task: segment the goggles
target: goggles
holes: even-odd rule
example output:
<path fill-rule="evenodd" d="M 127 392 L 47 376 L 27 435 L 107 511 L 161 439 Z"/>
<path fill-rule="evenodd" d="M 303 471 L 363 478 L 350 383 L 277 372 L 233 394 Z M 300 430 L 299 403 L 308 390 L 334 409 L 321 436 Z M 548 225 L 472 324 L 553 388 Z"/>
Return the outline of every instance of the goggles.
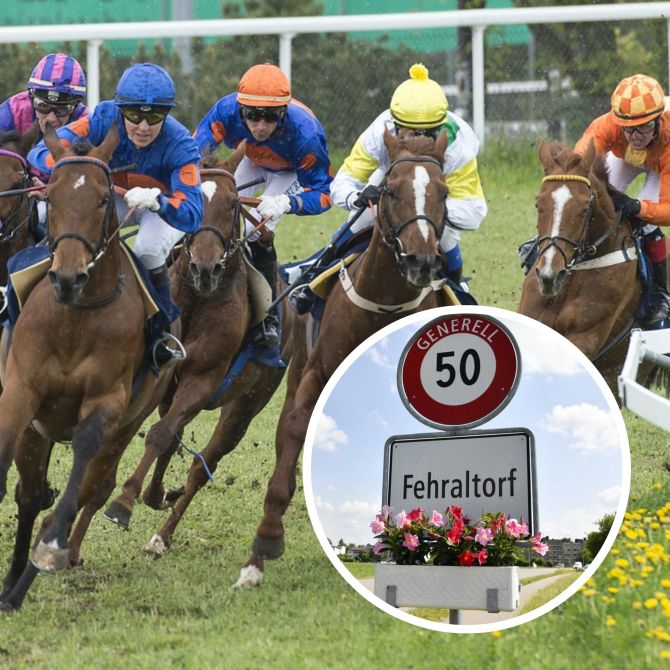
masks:
<path fill-rule="evenodd" d="M 240 107 L 240 113 L 243 119 L 254 122 L 264 120 L 268 123 L 278 123 L 283 117 L 285 113 L 285 109 L 278 110 L 267 108 L 260 108 Z"/>
<path fill-rule="evenodd" d="M 434 140 L 436 139 L 440 129 L 439 127 L 435 128 L 419 129 L 421 128 L 413 128 L 406 126 L 400 126 L 396 124 L 396 133 L 402 129 L 405 133 L 411 137 L 428 137 Z"/>
<path fill-rule="evenodd" d="M 623 126 L 623 132 L 628 135 L 636 133 L 644 135 L 654 130 L 656 126 L 656 119 L 647 122 L 636 126 Z"/>
<path fill-rule="evenodd" d="M 133 124 L 138 125 L 144 120 L 150 126 L 156 125 L 164 121 L 169 112 L 168 110 L 162 111 L 149 110 L 145 111 L 137 109 L 125 108 L 121 108 L 121 113 L 124 118 Z"/>
<path fill-rule="evenodd" d="M 33 98 L 32 101 L 33 107 L 35 111 L 41 114 L 48 115 L 52 112 L 59 118 L 67 118 L 73 113 L 76 107 L 76 104 L 65 104 L 55 105 L 49 104 L 37 98 Z"/>

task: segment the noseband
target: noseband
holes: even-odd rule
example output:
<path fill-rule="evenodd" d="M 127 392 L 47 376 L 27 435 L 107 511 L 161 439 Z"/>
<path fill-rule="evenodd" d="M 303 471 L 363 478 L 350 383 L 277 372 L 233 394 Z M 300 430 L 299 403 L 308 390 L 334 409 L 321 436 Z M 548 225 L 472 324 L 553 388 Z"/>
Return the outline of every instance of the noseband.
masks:
<path fill-rule="evenodd" d="M 18 230 L 30 220 L 30 214 L 20 221 L 18 219 L 21 207 L 25 204 L 27 197 L 25 193 L 19 197 L 7 216 L 4 221 L 0 220 L 0 244 L 5 244 L 11 242 Z M 0 149 L 0 156 L 8 156 L 20 162 L 22 166 L 22 174 L 19 189 L 28 188 L 30 182 L 30 176 L 27 162 L 24 157 L 17 153 L 8 150 Z"/>
<path fill-rule="evenodd" d="M 425 221 L 432 226 L 439 242 L 444 228 L 446 215 L 439 223 L 424 214 L 419 214 L 404 220 L 399 224 L 395 226 L 388 202 L 391 197 L 387 184 L 388 178 L 395 166 L 401 163 L 409 162 L 414 163 L 429 163 L 437 166 L 442 172 L 442 165 L 439 160 L 426 156 L 399 158 L 392 162 L 385 175 L 381 185 L 378 211 L 379 216 L 374 219 L 381 233 L 383 243 L 393 251 L 396 261 L 402 269 L 405 265 L 405 260 L 408 255 L 404 248 L 399 236 L 403 229 L 414 222 Z M 381 219 L 385 221 L 387 230 L 382 226 Z"/>
<path fill-rule="evenodd" d="M 88 238 L 76 232 L 65 232 L 52 239 L 48 224 L 47 226 L 46 241 L 52 259 L 58 244 L 64 239 L 70 238 L 80 241 L 91 255 L 92 259 L 87 266 L 87 270 L 91 270 L 104 254 L 112 236 L 110 232 L 114 210 L 114 192 L 110 168 L 106 163 L 96 158 L 88 156 L 68 156 L 57 161 L 52 170 L 52 174 L 60 167 L 67 164 L 93 164 L 103 170 L 108 182 L 108 192 L 104 198 L 105 210 L 101 234 L 96 244 L 92 243 Z"/>

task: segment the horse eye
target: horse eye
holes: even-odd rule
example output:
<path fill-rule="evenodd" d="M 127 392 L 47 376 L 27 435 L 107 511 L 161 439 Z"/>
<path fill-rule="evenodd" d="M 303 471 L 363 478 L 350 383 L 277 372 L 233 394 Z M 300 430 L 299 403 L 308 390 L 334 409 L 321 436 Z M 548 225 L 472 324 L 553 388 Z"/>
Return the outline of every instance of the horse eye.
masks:
<path fill-rule="evenodd" d="M 106 207 L 109 202 L 109 196 L 107 195 L 103 197 L 98 204 L 98 206 L 99 208 Z"/>

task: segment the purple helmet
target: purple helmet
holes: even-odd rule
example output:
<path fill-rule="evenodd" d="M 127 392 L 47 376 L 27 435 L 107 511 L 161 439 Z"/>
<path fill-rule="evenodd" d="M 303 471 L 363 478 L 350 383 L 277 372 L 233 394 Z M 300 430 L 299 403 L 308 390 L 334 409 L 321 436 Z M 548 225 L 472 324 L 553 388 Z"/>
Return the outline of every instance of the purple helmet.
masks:
<path fill-rule="evenodd" d="M 84 72 L 78 61 L 72 57 L 62 53 L 56 53 L 44 56 L 33 70 L 27 85 L 33 95 L 52 104 L 71 104 L 80 101 L 86 93 L 86 80 Z"/>

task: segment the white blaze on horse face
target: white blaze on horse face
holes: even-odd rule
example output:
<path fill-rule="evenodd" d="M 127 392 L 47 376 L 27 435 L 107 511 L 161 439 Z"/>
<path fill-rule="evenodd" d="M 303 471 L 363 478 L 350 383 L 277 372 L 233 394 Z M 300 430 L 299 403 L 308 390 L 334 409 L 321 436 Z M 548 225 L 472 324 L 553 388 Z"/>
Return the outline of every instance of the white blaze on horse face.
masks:
<path fill-rule="evenodd" d="M 210 203 L 217 189 L 217 184 L 213 181 L 206 181 L 201 184 L 201 189 L 202 193 L 206 196 Z"/>
<path fill-rule="evenodd" d="M 557 237 L 560 233 L 560 226 L 564 209 L 566 204 L 573 197 L 568 186 L 562 185 L 551 194 L 554 205 L 552 227 L 550 235 L 552 238 Z M 551 267 L 557 249 L 552 245 L 545 256 L 545 267 Z"/>
<path fill-rule="evenodd" d="M 84 186 L 85 182 L 85 176 L 82 174 L 77 180 L 74 184 L 74 186 L 73 186 L 75 190 L 80 188 L 80 187 Z"/>
<path fill-rule="evenodd" d="M 427 187 L 430 182 L 430 177 L 425 167 L 418 165 L 415 169 L 415 176 L 413 182 L 415 196 L 416 216 L 425 216 L 426 191 Z M 424 240 L 428 241 L 429 235 L 429 224 L 424 220 L 419 220 L 418 224 L 420 232 L 423 234 Z"/>

